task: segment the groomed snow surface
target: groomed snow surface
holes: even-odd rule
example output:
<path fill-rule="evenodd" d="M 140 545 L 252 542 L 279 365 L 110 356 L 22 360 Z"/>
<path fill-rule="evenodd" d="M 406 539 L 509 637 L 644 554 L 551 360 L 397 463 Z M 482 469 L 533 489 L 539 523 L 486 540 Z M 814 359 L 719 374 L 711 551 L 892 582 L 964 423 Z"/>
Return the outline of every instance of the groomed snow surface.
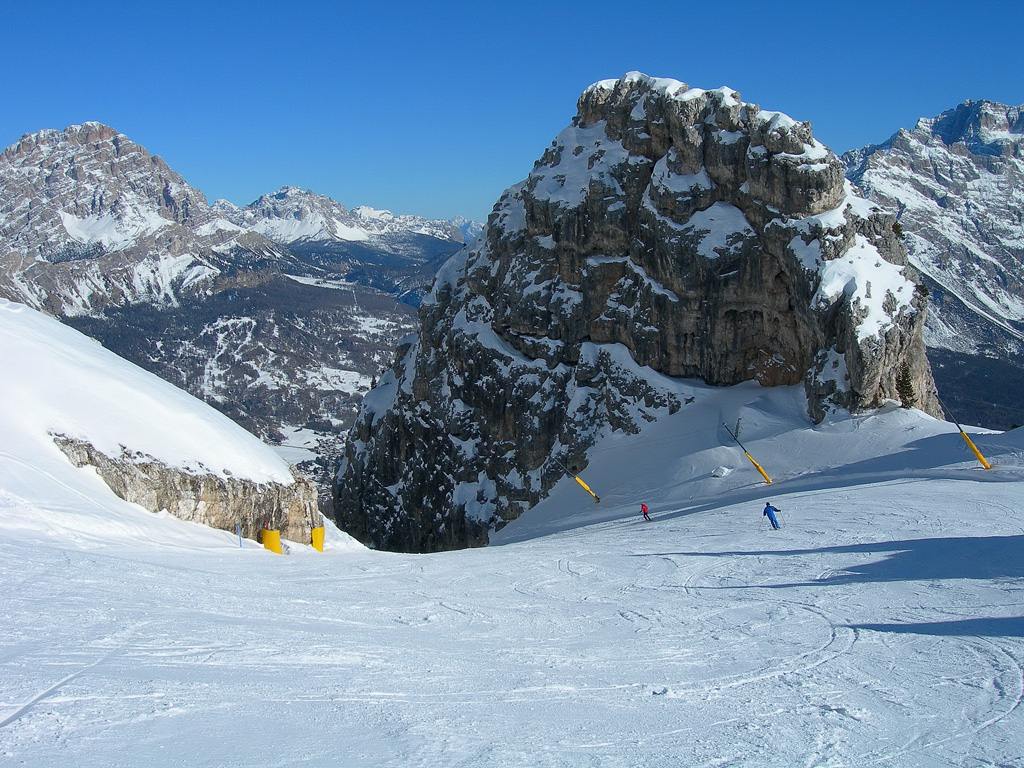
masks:
<path fill-rule="evenodd" d="M 56 457 L 39 472 L 23 463 L 41 454 L 7 442 L 0 459 L 0 764 L 15 766 L 861 766 L 1012 766 L 1023 756 L 1024 589 L 1024 433 L 973 435 L 996 469 L 980 469 L 952 426 L 894 406 L 856 417 L 837 415 L 812 428 L 799 389 L 713 388 L 679 381 L 691 403 L 636 435 L 602 440 L 582 477 L 602 497 L 599 506 L 567 477 L 547 500 L 504 529 L 489 548 L 422 557 L 368 551 L 330 527 L 324 554 L 293 544 L 291 556 L 276 556 L 247 541 L 119 502 L 89 470 L 59 469 Z M 776 481 L 768 487 L 721 427 L 723 421 L 740 426 L 740 439 Z M 761 508 L 768 499 L 782 510 L 783 530 L 762 528 Z M 642 521 L 639 503 L 649 505 L 654 522 Z"/>

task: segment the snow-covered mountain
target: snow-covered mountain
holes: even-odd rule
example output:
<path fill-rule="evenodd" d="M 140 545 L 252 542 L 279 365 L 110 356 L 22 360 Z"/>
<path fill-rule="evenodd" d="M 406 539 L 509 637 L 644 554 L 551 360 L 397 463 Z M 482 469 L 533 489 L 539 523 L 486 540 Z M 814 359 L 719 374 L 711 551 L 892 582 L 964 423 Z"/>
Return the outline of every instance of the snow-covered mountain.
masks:
<path fill-rule="evenodd" d="M 213 226 L 226 228 L 236 226 L 245 231 L 258 233 L 300 255 L 303 259 L 353 281 L 391 293 L 414 305 L 418 304 L 437 269 L 452 254 L 462 247 L 465 241 L 462 227 L 452 222 L 426 219 L 363 206 L 350 210 L 331 198 L 294 187 L 284 187 L 276 192 L 264 195 L 244 208 L 238 208 L 225 201 L 217 201 L 213 206 L 222 216 Z M 473 222 L 466 222 L 467 229 L 472 232 Z"/>
<path fill-rule="evenodd" d="M 320 458 L 325 473 L 363 393 L 390 360 L 395 343 L 412 330 L 416 304 L 440 262 L 463 246 L 463 234 L 457 225 L 366 208 L 349 211 L 330 198 L 289 188 L 264 196 L 242 210 L 221 200 L 209 207 L 204 196 L 158 157 L 106 125 L 90 123 L 27 135 L 0 155 L 0 296 L 49 312 L 101 341 L 112 350 L 211 403 L 254 432 L 273 439 L 294 438 L 303 444 L 306 459 Z"/>
<path fill-rule="evenodd" d="M 401 248 L 397 241 L 412 233 L 455 242 L 462 241 L 461 229 L 454 223 L 427 219 L 408 215 L 396 215 L 388 211 L 362 206 L 349 211 L 344 205 L 328 197 L 294 187 L 286 186 L 276 192 L 263 195 L 244 208 L 238 208 L 225 201 L 216 201 L 215 206 L 229 223 L 258 232 L 277 242 L 289 244 L 299 241 L 375 242 L 381 251 L 400 254 Z"/>
<path fill-rule="evenodd" d="M 223 270 L 222 256 L 235 260 L 277 259 L 273 243 L 259 237 L 246 245 L 238 244 L 238 233 L 207 231 L 212 215 L 203 196 L 167 166 L 165 162 L 107 126 L 89 122 L 60 131 L 48 130 L 26 136 L 0 154 L 0 295 L 65 316 L 101 311 L 106 307 L 142 303 L 176 307 L 183 298 L 210 291 Z"/>
<path fill-rule="evenodd" d="M 898 396 L 903 375 L 908 399 L 933 414 L 939 412 L 921 335 L 926 300 L 894 230 L 895 217 L 853 193 L 837 157 L 813 138 L 810 125 L 744 102 L 729 88 L 707 91 L 633 72 L 618 80 L 597 82 L 580 97 L 577 114 L 523 181 L 507 190 L 495 206 L 483 235 L 445 264 L 420 309 L 420 336 L 400 348 L 397 362 L 364 401 L 337 482 L 336 509 L 340 526 L 360 540 L 408 552 L 483 545 L 490 535 L 538 503 L 565 473 L 586 467 L 590 449 L 609 432 L 637 433 L 644 424 L 692 407 L 694 396 L 682 397 L 654 373 L 724 386 L 752 380 L 764 386 L 804 385 L 809 418 L 819 422 L 832 408 L 861 410 Z"/>
<path fill-rule="evenodd" d="M 42 509 L 61 515 L 61 526 L 89 539 L 103 536 L 114 524 L 119 533 L 131 532 L 139 504 L 150 511 L 205 524 L 254 538 L 261 527 L 279 528 L 289 539 L 308 541 L 310 524 L 319 520 L 316 488 L 292 471 L 274 451 L 211 407 L 103 348 L 91 339 L 29 307 L 0 299 L 0 451 L 0 493 L 10 506 Z M 100 531 L 90 529 L 98 510 L 112 518 Z"/>
<path fill-rule="evenodd" d="M 583 478 L 601 495 L 599 505 L 566 476 L 545 500 L 495 535 L 491 548 L 413 556 L 366 550 L 330 528 L 324 555 L 299 546 L 285 559 L 229 535 L 121 504 L 89 472 L 73 469 L 51 444 L 39 465 L 36 447 L 4 441 L 0 469 L 0 755 L 13 766 L 114 766 L 335 766 L 491 768 L 629 766 L 886 766 L 1017 766 L 1024 751 L 1024 619 L 1021 615 L 1024 431 L 972 435 L 995 469 L 981 470 L 951 425 L 893 405 L 856 415 L 835 411 L 816 426 L 807 421 L 803 387 L 714 387 L 666 379 L 696 406 L 601 441 Z M 744 444 L 775 480 L 767 487 L 721 425 L 739 420 Z M 782 510 L 783 530 L 768 531 L 760 511 L 768 499 Z M 639 517 L 641 501 L 650 506 L 653 523 Z"/>
<path fill-rule="evenodd" d="M 450 220 L 455 225 L 462 231 L 464 239 L 467 244 L 471 244 L 482 231 L 484 226 L 481 222 L 470 220 L 463 217 L 456 217 Z"/>
<path fill-rule="evenodd" d="M 912 264 L 921 272 L 932 294 L 925 335 L 941 395 L 962 419 L 1001 428 L 1024 422 L 1024 391 L 1019 385 L 1024 372 L 1024 108 L 985 101 L 968 101 L 931 119 L 920 119 L 913 130 L 901 129 L 886 141 L 844 154 L 847 175 L 872 200 L 897 211 Z"/>

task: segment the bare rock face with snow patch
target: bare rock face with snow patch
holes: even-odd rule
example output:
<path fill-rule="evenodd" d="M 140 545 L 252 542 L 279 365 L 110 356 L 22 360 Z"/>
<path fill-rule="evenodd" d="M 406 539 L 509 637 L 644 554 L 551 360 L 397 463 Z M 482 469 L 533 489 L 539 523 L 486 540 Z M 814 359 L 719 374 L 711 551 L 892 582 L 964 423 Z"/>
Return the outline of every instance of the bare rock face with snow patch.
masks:
<path fill-rule="evenodd" d="M 242 536 L 256 540 L 263 529 L 279 530 L 283 539 L 303 543 L 309 543 L 311 528 L 319 524 L 317 489 L 303 476 L 293 471 L 294 482 L 289 485 L 273 482 L 259 483 L 243 478 L 220 477 L 211 473 L 190 473 L 168 465 L 151 456 L 125 450 L 120 457 L 107 456 L 86 441 L 57 436 L 54 440 L 76 467 L 92 466 L 111 490 L 119 497 L 154 512 L 167 512 L 177 518 L 232 532 L 238 527 Z"/>
<path fill-rule="evenodd" d="M 925 303 L 893 228 L 894 216 L 854 195 L 838 158 L 812 137 L 810 125 L 741 101 L 730 88 L 707 91 L 633 72 L 620 80 L 598 82 L 581 96 L 577 118 L 555 140 L 525 181 L 504 192 L 474 248 L 448 262 L 420 310 L 421 335 L 403 347 L 394 368 L 366 398 L 337 481 L 336 500 L 339 521 L 352 535 L 380 547 L 420 552 L 486 543 L 488 534 L 536 503 L 565 473 L 585 467 L 587 449 L 610 430 L 637 431 L 643 422 L 686 406 L 658 385 L 656 373 L 726 386 L 754 379 L 767 386 L 805 383 L 810 416 L 818 421 L 829 407 L 868 408 L 896 395 L 896 370 L 907 361 L 921 406 L 937 413 L 931 376 L 921 337 Z"/>
<path fill-rule="evenodd" d="M 848 177 L 873 201 L 896 210 L 906 239 L 910 263 L 921 272 L 932 299 L 924 333 L 943 398 L 965 422 L 1003 429 L 1020 423 L 1024 414 L 1019 382 L 1024 363 L 1024 106 L 1010 106 L 989 101 L 967 101 L 935 117 L 920 119 L 913 130 L 900 130 L 884 142 L 844 154 Z"/>
<path fill-rule="evenodd" d="M 89 122 L 60 131 L 46 130 L 27 135 L 0 155 L 0 295 L 58 314 L 76 314 L 151 299 L 169 307 L 177 305 L 179 297 L 209 287 L 219 272 L 211 248 L 226 241 L 222 233 L 200 238 L 195 231 L 213 219 L 204 196 L 160 159 L 109 126 Z"/>

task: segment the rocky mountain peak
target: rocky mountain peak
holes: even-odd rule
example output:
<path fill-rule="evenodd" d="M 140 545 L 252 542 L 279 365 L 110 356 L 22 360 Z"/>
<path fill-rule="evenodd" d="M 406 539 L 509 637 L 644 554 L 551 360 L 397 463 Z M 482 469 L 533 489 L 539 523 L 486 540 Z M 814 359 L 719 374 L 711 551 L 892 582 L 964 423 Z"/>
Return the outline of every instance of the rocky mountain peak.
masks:
<path fill-rule="evenodd" d="M 914 131 L 926 131 L 941 139 L 947 147 L 961 142 L 977 154 L 1002 154 L 1008 144 L 1024 141 L 1024 113 L 1021 106 L 1009 106 L 986 100 L 976 101 L 967 101 L 933 118 L 923 118 L 918 121 Z"/>
<path fill-rule="evenodd" d="M 376 247 L 400 253 L 409 249 L 405 243 L 392 241 L 404 240 L 410 235 L 424 235 L 438 240 L 462 243 L 462 231 L 454 224 L 360 206 L 350 210 L 332 198 L 293 186 L 284 186 L 275 192 L 263 195 L 243 209 L 226 204 L 215 205 L 219 214 L 236 226 L 254 230 L 281 244 L 338 243 L 358 243 L 371 240 Z"/>
<path fill-rule="evenodd" d="M 584 130 L 598 125 L 607 138 L 619 142 L 631 156 L 663 163 L 663 172 L 684 177 L 706 171 L 711 182 L 733 196 L 741 196 L 753 205 L 767 206 L 773 214 L 811 215 L 834 208 L 844 195 L 842 165 L 828 149 L 814 139 L 810 123 L 798 122 L 779 112 L 761 111 L 758 105 L 742 103 L 739 93 L 726 87 L 713 90 L 696 89 L 676 80 L 650 77 L 634 72 L 618 80 L 602 81 L 588 88 L 580 98 L 574 126 Z M 801 185 L 784 183 L 786 174 L 802 173 Z M 799 188 L 804 196 L 793 198 L 785 192 Z M 767 155 L 772 157 L 772 163 L 762 162 Z M 752 147 L 749 157 L 742 156 Z"/>
<path fill-rule="evenodd" d="M 186 228 L 199 225 L 212 218 L 205 197 L 160 159 L 109 126 L 93 122 L 69 127 L 62 131 L 47 130 L 27 135 L 0 155 L 0 239 L 5 249 L 42 261 L 60 261 L 87 252 L 91 254 L 121 250 L 148 236 L 161 237 L 169 243 L 183 234 L 177 230 L 160 231 L 174 223 Z"/>
<path fill-rule="evenodd" d="M 1020 423 L 1024 403 L 1019 394 L 1020 371 L 1024 366 L 1024 142 L 1024 106 L 1010 106 L 990 101 L 967 101 L 932 118 L 921 118 L 913 130 L 900 130 L 887 141 L 843 154 L 848 177 L 872 200 L 897 212 L 911 263 L 919 272 L 932 297 L 925 333 L 945 400 L 968 422 L 1003 428 Z M 977 387 L 984 380 L 985 398 L 978 397 Z M 999 400 L 1010 407 L 1009 411 L 997 407 Z"/>
<path fill-rule="evenodd" d="M 287 243 L 302 239 L 345 239 L 345 234 L 353 234 L 352 239 L 362 239 L 361 235 L 350 232 L 342 220 L 348 213 L 342 204 L 325 196 L 292 186 L 285 186 L 274 192 L 263 195 L 243 209 L 236 209 L 232 218 L 233 223 L 257 230 L 276 242 Z"/>
<path fill-rule="evenodd" d="M 869 159 L 876 153 L 882 153 L 879 157 L 891 155 L 895 147 L 898 155 L 923 156 L 932 151 L 943 153 L 950 151 L 965 157 L 1024 159 L 1024 106 L 1011 106 L 987 100 L 968 100 L 934 117 L 919 119 L 913 130 L 900 129 L 884 142 L 852 150 L 842 155 L 847 177 L 870 192 L 866 185 L 871 183 L 864 178 Z"/>
<path fill-rule="evenodd" d="M 324 195 L 315 193 L 311 190 L 304 190 L 299 187 L 286 185 L 274 192 L 262 195 L 246 208 L 255 212 L 268 207 L 279 206 L 278 210 L 289 212 L 310 210 L 318 206 L 329 206 L 335 210 L 346 211 L 344 205 Z"/>
<path fill-rule="evenodd" d="M 98 145 L 118 137 L 125 138 L 114 129 L 98 122 L 87 122 L 80 125 L 70 126 L 62 131 L 54 129 L 46 129 L 33 133 L 26 134 L 14 145 L 5 149 L 2 154 L 5 159 L 9 160 L 15 156 L 27 154 L 40 147 L 54 148 L 61 144 L 85 147 Z"/>
<path fill-rule="evenodd" d="M 732 89 L 702 90 L 671 80 L 631 72 L 621 79 L 596 83 L 582 94 L 573 123 L 559 134 L 525 180 L 504 192 L 476 243 L 444 265 L 420 310 L 420 337 L 401 349 L 397 363 L 365 400 L 336 487 L 340 521 L 356 536 L 377 546 L 422 551 L 485 543 L 487 534 L 538 501 L 568 468 L 585 467 L 587 451 L 608 431 L 638 432 L 643 423 L 686 406 L 657 383 L 659 376 L 694 378 L 720 386 L 755 380 L 766 386 L 803 384 L 814 420 L 833 407 L 867 408 L 896 395 L 896 370 L 906 364 L 923 407 L 938 412 L 921 334 L 925 303 L 893 226 L 895 217 L 853 194 L 837 157 L 813 138 L 811 125 L 745 102 Z"/>
<path fill-rule="evenodd" d="M 470 243 L 479 235 L 483 228 L 483 224 L 479 222 L 460 216 L 456 216 L 449 220 L 451 224 L 459 228 L 466 243 Z"/>

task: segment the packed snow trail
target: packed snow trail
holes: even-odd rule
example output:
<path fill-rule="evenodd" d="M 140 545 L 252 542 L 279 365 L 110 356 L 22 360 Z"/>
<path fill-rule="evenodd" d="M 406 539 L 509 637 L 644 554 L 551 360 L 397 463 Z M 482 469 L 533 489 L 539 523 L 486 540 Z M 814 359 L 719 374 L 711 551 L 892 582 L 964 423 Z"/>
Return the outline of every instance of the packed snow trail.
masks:
<path fill-rule="evenodd" d="M 761 506 L 745 502 L 640 524 L 632 504 L 619 520 L 506 546 L 423 557 L 334 548 L 324 556 L 277 557 L 253 548 L 214 547 L 211 533 L 194 526 L 195 548 L 122 542 L 84 546 L 13 529 L 0 544 L 4 630 L 0 662 L 0 749 L 12 765 L 433 766 L 810 765 L 1011 765 L 1024 752 L 1022 572 L 1024 517 L 1017 509 L 1021 482 L 985 483 L 975 501 L 965 499 L 963 481 L 920 479 L 787 494 L 773 488 L 773 500 L 790 513 L 786 530 L 756 533 Z"/>
<path fill-rule="evenodd" d="M 1024 576 L 1024 431 L 973 436 L 996 467 L 979 469 L 953 426 L 895 407 L 809 426 L 800 388 L 765 390 L 753 385 L 718 390 L 682 381 L 695 404 L 633 436 L 608 435 L 592 453 L 586 475 L 602 502 L 598 504 L 567 476 L 543 502 L 501 531 L 489 548 L 415 557 L 366 550 L 331 528 L 324 555 L 294 544 L 288 557 L 270 554 L 252 542 L 122 502 L 88 468 L 76 469 L 56 450 L 37 414 L 7 413 L 0 461 L 0 757 L 10 766 L 138 766 L 609 766 L 1002 766 L 1019 764 L 1023 752 Z M 743 441 L 776 480 L 767 487 L 721 427 L 741 421 Z M 756 530 L 766 500 L 784 510 L 782 531 Z M 187 461 L 179 434 L 164 444 Z M 653 523 L 636 513 L 646 501 Z"/>

